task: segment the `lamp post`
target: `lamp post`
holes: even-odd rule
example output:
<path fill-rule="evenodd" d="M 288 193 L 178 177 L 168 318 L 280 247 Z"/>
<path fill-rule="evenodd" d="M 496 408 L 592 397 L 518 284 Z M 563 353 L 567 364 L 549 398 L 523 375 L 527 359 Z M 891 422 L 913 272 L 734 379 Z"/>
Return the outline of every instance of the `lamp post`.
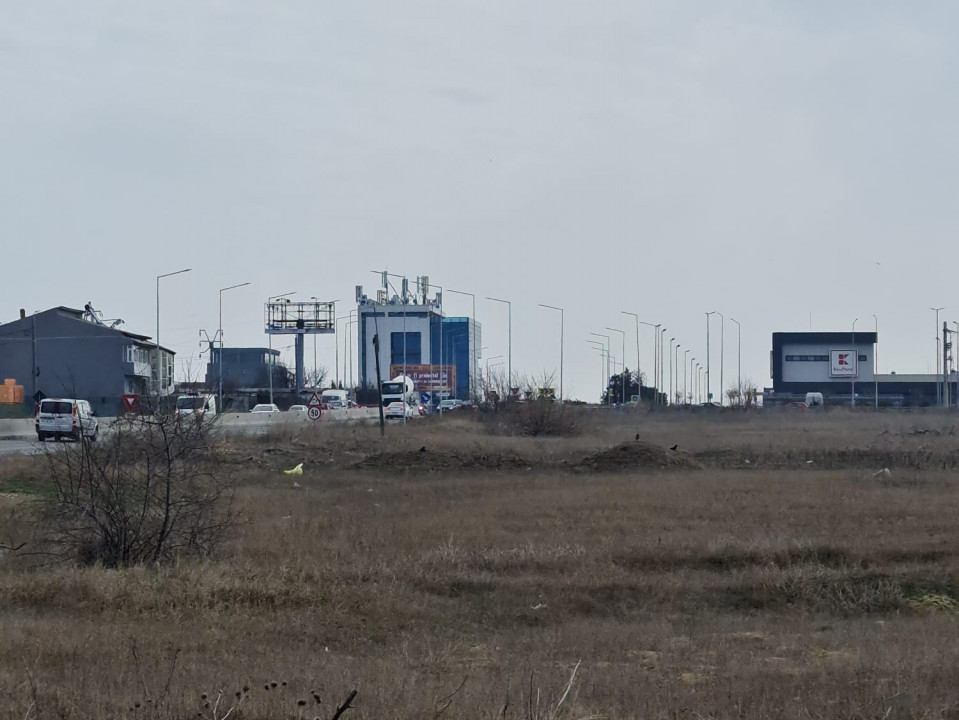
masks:
<path fill-rule="evenodd" d="M 597 341 L 586 340 L 595 350 L 598 350 L 601 358 L 601 385 L 603 388 L 603 393 L 606 397 L 606 404 L 609 404 L 608 380 L 609 354 L 605 344 Z"/>
<path fill-rule="evenodd" d="M 639 328 L 639 323 L 640 323 L 638 314 L 627 311 L 621 311 L 622 313 L 633 317 L 635 321 L 636 351 L 636 363 L 637 385 L 638 393 L 640 401 L 642 400 L 641 388 L 642 376 L 640 365 L 640 351 Z"/>
<path fill-rule="evenodd" d="M 487 300 L 506 304 L 508 308 L 508 351 L 507 355 L 508 379 L 508 393 L 512 395 L 512 382 L 511 359 L 511 301 L 500 299 L 487 296 Z"/>
<path fill-rule="evenodd" d="M 686 405 L 688 401 L 687 378 L 688 356 L 690 352 L 688 348 L 684 350 L 683 385 L 683 398 L 682 405 Z"/>
<path fill-rule="evenodd" d="M 737 397 L 741 405 L 745 406 L 745 401 L 742 395 L 743 393 L 741 373 L 741 326 L 739 321 L 731 317 L 731 322 L 735 323 L 737 327 Z"/>
<path fill-rule="evenodd" d="M 665 372 L 663 366 L 663 360 L 665 340 L 666 327 L 662 327 L 660 331 L 659 354 L 660 385 L 661 387 L 665 385 Z M 663 404 L 667 404 L 668 397 L 664 397 Z"/>
<path fill-rule="evenodd" d="M 673 366 L 675 370 L 675 386 L 673 390 L 673 398 L 675 399 L 679 394 L 678 356 L 681 344 L 677 343 L 675 348 L 675 352 L 674 356 L 672 360 Z"/>
<path fill-rule="evenodd" d="M 957 377 L 957 382 L 955 398 L 956 398 L 955 406 L 959 407 L 959 377 Z M 959 338 L 959 322 L 953 321 L 953 323 L 956 327 L 954 338 L 954 344 Z M 953 367 L 955 367 L 955 360 L 953 363 Z M 954 350 L 955 353 L 955 347 Z"/>
<path fill-rule="evenodd" d="M 673 359 L 673 345 L 675 341 L 675 337 L 671 337 L 669 342 L 670 346 L 668 358 L 669 364 L 669 391 L 668 404 L 672 404 L 674 396 Z"/>
<path fill-rule="evenodd" d="M 852 376 L 851 391 L 851 407 L 855 407 L 856 403 L 855 390 L 855 375 L 858 371 L 858 350 L 855 344 L 855 325 L 859 318 L 855 318 L 852 324 L 852 343 L 853 347 L 852 349 L 855 354 L 855 360 L 854 369 L 855 371 Z"/>
<path fill-rule="evenodd" d="M 716 314 L 720 316 L 721 320 L 721 344 L 720 367 L 720 405 L 723 405 L 723 400 L 725 391 L 724 382 L 724 330 L 725 320 L 724 315 L 720 312 L 716 310 Z"/>
<path fill-rule="evenodd" d="M 589 334 L 600 337 L 605 338 L 606 370 L 604 389 L 607 399 L 607 404 L 611 404 L 611 396 L 608 391 L 609 387 L 610 373 L 609 369 L 610 347 L 611 342 L 610 340 L 610 336 L 593 332 Z"/>
<path fill-rule="evenodd" d="M 563 386 L 564 366 L 564 309 L 559 307 L 545 304 L 540 304 L 541 307 L 554 310 L 560 312 L 561 318 L 560 349 L 560 400 L 562 403 L 564 396 Z"/>
<path fill-rule="evenodd" d="M 706 378 L 705 373 L 705 368 L 700 364 L 698 364 L 698 383 L 697 381 L 698 389 L 698 398 L 700 405 L 704 400 L 704 386 L 709 384 L 704 382 Z M 707 397 L 708 395 L 708 386 L 705 388 Z M 706 400 L 708 403 L 708 396 Z"/>
<path fill-rule="evenodd" d="M 873 314 L 875 325 L 875 330 L 876 342 L 874 348 L 874 406 L 877 410 L 879 406 L 878 395 L 878 318 L 876 314 Z"/>
<path fill-rule="evenodd" d="M 929 309 L 935 312 L 936 316 L 936 374 L 940 375 L 940 359 L 941 361 L 940 345 L 939 312 L 945 308 L 943 307 L 930 307 Z M 941 386 L 937 378 L 937 404 L 941 405 L 942 403 Z"/>
<path fill-rule="evenodd" d="M 660 324 L 655 324 L 643 321 L 640 321 L 640 324 L 645 325 L 654 329 L 653 368 L 653 378 L 654 400 L 654 404 L 659 404 L 660 400 L 658 362 L 658 355 L 659 333 Z"/>
<path fill-rule="evenodd" d="M 615 329 L 617 328 L 606 327 L 605 329 L 622 334 L 622 351 L 623 371 L 621 374 L 621 403 L 625 405 L 626 399 L 625 395 L 626 393 L 625 364 L 625 341 L 626 335 L 625 330 Z"/>
<path fill-rule="evenodd" d="M 476 322 L 475 307 L 475 294 L 468 292 L 455 290 L 447 288 L 447 291 L 453 293 L 471 297 L 472 307 L 472 314 L 469 338 L 469 350 L 471 358 L 470 368 L 471 376 L 470 388 L 473 395 L 473 400 L 476 401 L 477 397 L 475 386 L 477 371 L 477 367 L 478 355 L 476 346 L 475 329 Z"/>
<path fill-rule="evenodd" d="M 159 398 L 163 393 L 162 353 L 160 342 L 160 279 L 192 271 L 189 269 L 183 269 L 177 271 L 156 276 L 156 327 L 157 369 L 157 397 Z"/>
<path fill-rule="evenodd" d="M 218 412 L 222 412 L 224 408 L 222 398 L 223 372 L 223 353 L 224 345 L 223 338 L 222 317 L 223 293 L 226 291 L 250 285 L 249 281 L 242 283 L 226 287 L 219 290 L 219 324 L 218 331 L 220 343 L 218 383 L 218 401 L 217 406 Z"/>

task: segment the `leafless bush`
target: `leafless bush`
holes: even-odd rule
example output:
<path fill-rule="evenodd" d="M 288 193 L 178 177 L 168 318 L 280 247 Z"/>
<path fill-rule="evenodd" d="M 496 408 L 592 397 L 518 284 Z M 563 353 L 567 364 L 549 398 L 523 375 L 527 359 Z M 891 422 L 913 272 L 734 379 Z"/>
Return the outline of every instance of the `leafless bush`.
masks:
<path fill-rule="evenodd" d="M 580 434 L 583 409 L 547 399 L 535 399 L 529 401 L 517 402 L 501 407 L 495 412 L 488 412 L 483 415 L 492 433 L 532 437 L 545 436 L 571 437 Z"/>
<path fill-rule="evenodd" d="M 233 503 L 233 486 L 206 469 L 203 460 L 209 445 L 209 421 L 176 418 L 173 414 L 162 413 L 118 420 L 112 435 L 99 445 L 84 439 L 73 447 L 48 451 L 47 461 L 52 493 L 37 501 L 41 533 L 40 552 L 83 564 L 100 564 L 111 567 L 163 562 L 185 555 L 194 556 L 208 555 L 221 543 L 238 518 Z"/>

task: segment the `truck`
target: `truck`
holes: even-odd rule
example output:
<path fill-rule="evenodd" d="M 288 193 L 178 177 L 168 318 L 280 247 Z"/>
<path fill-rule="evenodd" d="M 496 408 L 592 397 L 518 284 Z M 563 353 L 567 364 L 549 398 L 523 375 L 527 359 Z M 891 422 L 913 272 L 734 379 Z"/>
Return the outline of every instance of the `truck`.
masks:
<path fill-rule="evenodd" d="M 381 401 L 384 408 L 389 406 L 393 402 L 401 401 L 409 407 L 417 407 L 420 403 L 420 396 L 415 387 L 415 383 L 407 376 L 399 375 L 388 381 L 384 381 L 381 386 Z"/>
<path fill-rule="evenodd" d="M 320 401 L 327 409 L 344 409 L 349 407 L 349 396 L 347 390 L 342 389 L 331 388 L 322 391 Z"/>

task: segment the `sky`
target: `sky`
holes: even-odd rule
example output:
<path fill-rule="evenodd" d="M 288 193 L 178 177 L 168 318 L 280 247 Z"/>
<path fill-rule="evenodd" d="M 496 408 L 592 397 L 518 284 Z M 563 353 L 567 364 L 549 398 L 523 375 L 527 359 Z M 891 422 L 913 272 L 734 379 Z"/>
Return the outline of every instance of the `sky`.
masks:
<path fill-rule="evenodd" d="M 621 359 L 624 329 L 627 365 L 635 367 L 634 313 L 667 329 L 666 335 L 706 365 L 706 311 L 719 311 L 712 321 L 710 362 L 718 394 L 719 336 L 724 336 L 726 386 L 738 368 L 759 387 L 767 384 L 773 331 L 880 329 L 879 372 L 927 372 L 935 369 L 935 306 L 942 320 L 959 320 L 956 244 L 959 153 L 959 5 L 951 1 L 653 2 L 638 0 L 328 2 L 54 0 L 4 5 L 0 42 L 0 323 L 49 307 L 93 305 L 132 332 L 156 335 L 156 276 L 188 267 L 193 271 L 160 281 L 160 342 L 178 352 L 179 372 L 200 362 L 199 331 L 216 332 L 221 287 L 250 282 L 222 295 L 225 344 L 264 347 L 263 302 L 271 295 L 339 300 L 338 313 L 348 313 L 358 283 L 373 295 L 380 269 L 475 294 L 487 357 L 508 354 L 507 314 L 490 296 L 511 300 L 513 373 L 539 375 L 559 369 L 559 316 L 539 303 L 565 308 L 565 395 L 594 401 L 601 391 L 603 367 L 589 333 L 610 334 L 613 355 Z M 652 328 L 640 326 L 640 369 L 652 368 Z M 470 297 L 446 294 L 446 314 L 469 315 Z M 334 337 L 319 337 L 318 363 L 333 368 Z M 292 362 L 292 338 L 275 343 Z"/>

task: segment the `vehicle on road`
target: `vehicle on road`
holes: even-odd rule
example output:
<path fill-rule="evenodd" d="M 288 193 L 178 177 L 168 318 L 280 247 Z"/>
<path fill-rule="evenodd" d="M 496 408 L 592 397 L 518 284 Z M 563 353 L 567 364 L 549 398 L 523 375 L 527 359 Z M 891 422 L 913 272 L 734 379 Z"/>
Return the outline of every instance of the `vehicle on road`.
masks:
<path fill-rule="evenodd" d="M 182 395 L 177 398 L 175 413 L 177 417 L 195 416 L 198 418 L 208 416 L 215 416 L 217 412 L 216 397 L 211 395 Z"/>
<path fill-rule="evenodd" d="M 288 408 L 288 412 L 292 413 L 296 413 L 305 414 L 308 412 L 308 408 L 306 405 L 299 404 L 293 405 Z"/>
<path fill-rule="evenodd" d="M 438 409 L 444 412 L 459 410 L 464 407 L 464 403 L 462 400 L 454 399 L 444 399 L 439 404 Z"/>
<path fill-rule="evenodd" d="M 331 389 L 323 390 L 320 397 L 321 405 L 328 409 L 336 409 L 347 408 L 350 402 L 347 390 L 332 388 Z"/>
<path fill-rule="evenodd" d="M 253 413 L 261 413 L 265 414 L 272 413 L 277 413 L 281 412 L 277 405 L 270 403 L 263 404 L 258 404 L 253 407 L 250 412 Z"/>
<path fill-rule="evenodd" d="M 385 407 L 384 412 L 384 417 L 388 419 L 393 419 L 407 417 L 415 417 L 418 415 L 418 411 L 414 411 L 412 407 L 407 405 L 402 401 L 394 401 Z"/>
<path fill-rule="evenodd" d="M 38 439 L 41 443 L 48 438 L 59 440 L 68 437 L 78 441 L 84 437 L 92 441 L 98 438 L 98 420 L 89 402 L 85 400 L 60 398 L 48 398 L 42 400 L 38 405 L 35 418 L 35 427 Z"/>
<path fill-rule="evenodd" d="M 416 405 L 420 404 L 420 393 L 415 389 L 415 384 L 411 378 L 402 375 L 398 375 L 391 380 L 383 382 L 381 386 L 381 398 L 384 408 L 389 406 L 393 402 L 400 401 L 407 405 Z"/>

